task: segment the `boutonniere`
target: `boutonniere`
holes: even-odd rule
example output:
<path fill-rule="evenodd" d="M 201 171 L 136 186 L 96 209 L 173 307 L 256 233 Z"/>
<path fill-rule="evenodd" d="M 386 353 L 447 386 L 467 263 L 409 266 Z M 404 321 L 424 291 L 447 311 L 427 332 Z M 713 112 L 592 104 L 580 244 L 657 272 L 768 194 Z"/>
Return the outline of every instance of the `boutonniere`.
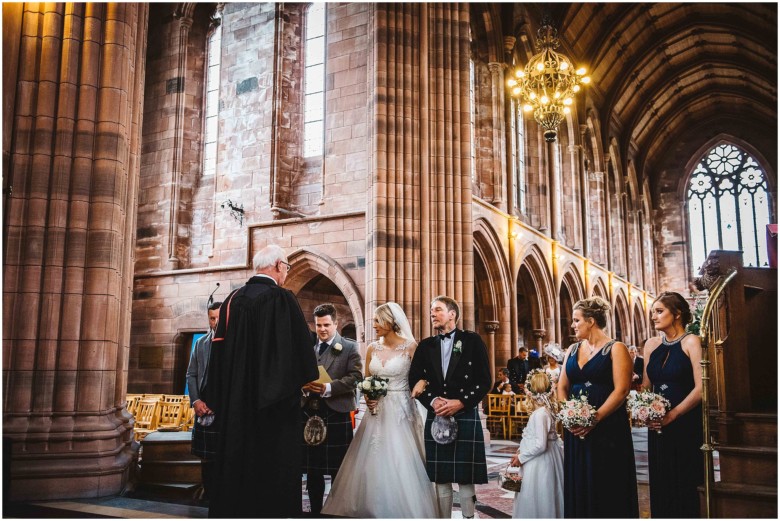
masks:
<path fill-rule="evenodd" d="M 454 353 L 460 354 L 462 351 L 462 342 L 463 341 L 459 340 L 455 343 L 453 350 Z"/>
<path fill-rule="evenodd" d="M 334 343 L 332 350 L 334 355 L 339 355 L 341 352 L 343 348 L 342 344 L 340 343 L 336 343 L 335 345 Z"/>

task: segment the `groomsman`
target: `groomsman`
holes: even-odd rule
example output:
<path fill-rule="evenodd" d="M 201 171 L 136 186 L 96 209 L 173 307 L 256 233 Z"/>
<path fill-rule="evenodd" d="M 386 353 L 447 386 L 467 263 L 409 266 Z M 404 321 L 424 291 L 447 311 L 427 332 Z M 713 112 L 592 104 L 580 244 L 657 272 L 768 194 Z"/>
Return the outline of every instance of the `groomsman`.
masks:
<path fill-rule="evenodd" d="M 356 383 L 362 376 L 362 360 L 356 343 L 340 336 L 337 332 L 337 313 L 334 305 L 326 303 L 318 306 L 314 311 L 317 339 L 317 343 L 313 348 L 319 365 L 323 366 L 333 381 L 329 383 L 310 382 L 303 387 L 304 395 L 302 400 L 303 416 L 303 430 L 312 417 L 320 417 L 326 426 L 325 441 L 318 445 L 310 445 L 304 440 L 304 463 L 303 472 L 307 474 L 307 489 L 310 501 L 312 515 L 319 515 L 322 507 L 325 487 L 324 475 L 328 474 L 334 480 L 353 437 L 353 433 L 350 412 L 356 409 Z"/>
<path fill-rule="evenodd" d="M 455 328 L 460 316 L 459 304 L 453 299 L 445 296 L 438 296 L 431 302 L 431 319 L 433 327 L 439 334 L 421 341 L 414 356 L 409 373 L 409 385 L 413 388 L 421 379 L 427 383 L 425 389 L 413 394 L 428 411 L 425 427 L 426 468 L 430 480 L 435 483 L 440 518 L 451 518 L 453 484 L 458 483 L 463 518 L 474 518 L 476 500 L 475 485 L 487 483 L 487 474 L 483 433 L 477 407 L 492 386 L 486 346 L 478 334 Z M 447 444 L 438 444 L 431 435 L 431 426 L 436 416 L 454 417 L 458 426 L 457 439 Z"/>

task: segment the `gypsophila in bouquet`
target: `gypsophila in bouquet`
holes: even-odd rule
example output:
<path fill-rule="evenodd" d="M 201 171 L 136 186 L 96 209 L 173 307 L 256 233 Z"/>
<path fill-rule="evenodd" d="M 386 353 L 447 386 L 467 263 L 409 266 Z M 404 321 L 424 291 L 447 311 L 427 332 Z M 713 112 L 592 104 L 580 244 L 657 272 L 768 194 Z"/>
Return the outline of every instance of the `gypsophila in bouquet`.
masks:
<path fill-rule="evenodd" d="M 668 399 L 659 394 L 649 391 L 642 391 L 638 392 L 632 391 L 627 400 L 627 409 L 632 420 L 632 427 L 646 427 L 648 422 L 653 421 L 661 420 L 671 408 L 671 404 Z M 656 431 L 660 434 L 661 430 Z"/>
<path fill-rule="evenodd" d="M 557 417 L 562 423 L 563 427 L 569 430 L 575 427 L 589 427 L 595 424 L 597 409 L 590 404 L 587 400 L 587 395 L 582 393 L 577 397 L 573 397 L 568 400 L 560 402 L 559 411 Z M 579 437 L 584 440 L 584 435 Z"/>
<path fill-rule="evenodd" d="M 387 395 L 388 384 L 389 380 L 375 375 L 371 375 L 355 383 L 357 387 L 367 399 L 374 400 Z M 372 415 L 376 415 L 377 411 L 375 407 L 374 409 L 370 409 Z"/>

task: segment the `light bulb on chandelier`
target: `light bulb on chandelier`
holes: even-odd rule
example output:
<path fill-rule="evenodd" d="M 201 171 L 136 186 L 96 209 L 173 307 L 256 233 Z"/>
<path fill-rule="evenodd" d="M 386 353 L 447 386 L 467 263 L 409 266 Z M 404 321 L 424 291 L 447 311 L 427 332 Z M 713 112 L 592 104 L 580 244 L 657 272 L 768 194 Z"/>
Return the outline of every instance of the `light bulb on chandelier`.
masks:
<path fill-rule="evenodd" d="M 532 57 L 523 69 L 519 67 L 514 71 L 514 77 L 507 80 L 511 95 L 523 103 L 522 107 L 525 112 L 533 111 L 534 119 L 543 127 L 545 140 L 551 142 L 557 140 L 557 128 L 566 115 L 570 113 L 574 95 L 581 90 L 581 84 L 588 85 L 592 79 L 586 75 L 585 67 L 575 68 L 570 59 L 565 55 L 555 51 L 560 45 L 557 35 L 557 30 L 553 28 L 549 19 L 545 18 L 539 30 L 536 45 L 541 51 Z"/>

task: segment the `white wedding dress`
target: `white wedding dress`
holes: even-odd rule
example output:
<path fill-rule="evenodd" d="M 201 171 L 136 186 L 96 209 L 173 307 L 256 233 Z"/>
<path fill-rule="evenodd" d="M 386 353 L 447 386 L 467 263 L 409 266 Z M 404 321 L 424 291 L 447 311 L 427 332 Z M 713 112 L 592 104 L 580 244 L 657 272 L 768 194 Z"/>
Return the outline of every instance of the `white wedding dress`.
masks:
<path fill-rule="evenodd" d="M 516 519 L 549 518 L 563 518 L 563 444 L 555 429 L 555 419 L 548 409 L 540 407 L 532 413 L 524 430 L 518 452 L 522 464 L 523 474 L 521 490 L 515 494 L 512 517 Z"/>
<path fill-rule="evenodd" d="M 395 349 L 400 353 L 386 361 L 384 366 L 378 356 L 373 356 L 369 366 L 371 374 L 389 379 L 387 396 L 380 398 L 376 416 L 366 410 L 353 440 L 348 450 L 322 510 L 323 514 L 357 518 L 437 518 L 437 507 L 433 486 L 426 473 L 422 428 L 408 384 L 408 376 L 411 360 L 404 345 Z M 373 343 L 375 351 L 385 349 L 379 343 Z"/>

